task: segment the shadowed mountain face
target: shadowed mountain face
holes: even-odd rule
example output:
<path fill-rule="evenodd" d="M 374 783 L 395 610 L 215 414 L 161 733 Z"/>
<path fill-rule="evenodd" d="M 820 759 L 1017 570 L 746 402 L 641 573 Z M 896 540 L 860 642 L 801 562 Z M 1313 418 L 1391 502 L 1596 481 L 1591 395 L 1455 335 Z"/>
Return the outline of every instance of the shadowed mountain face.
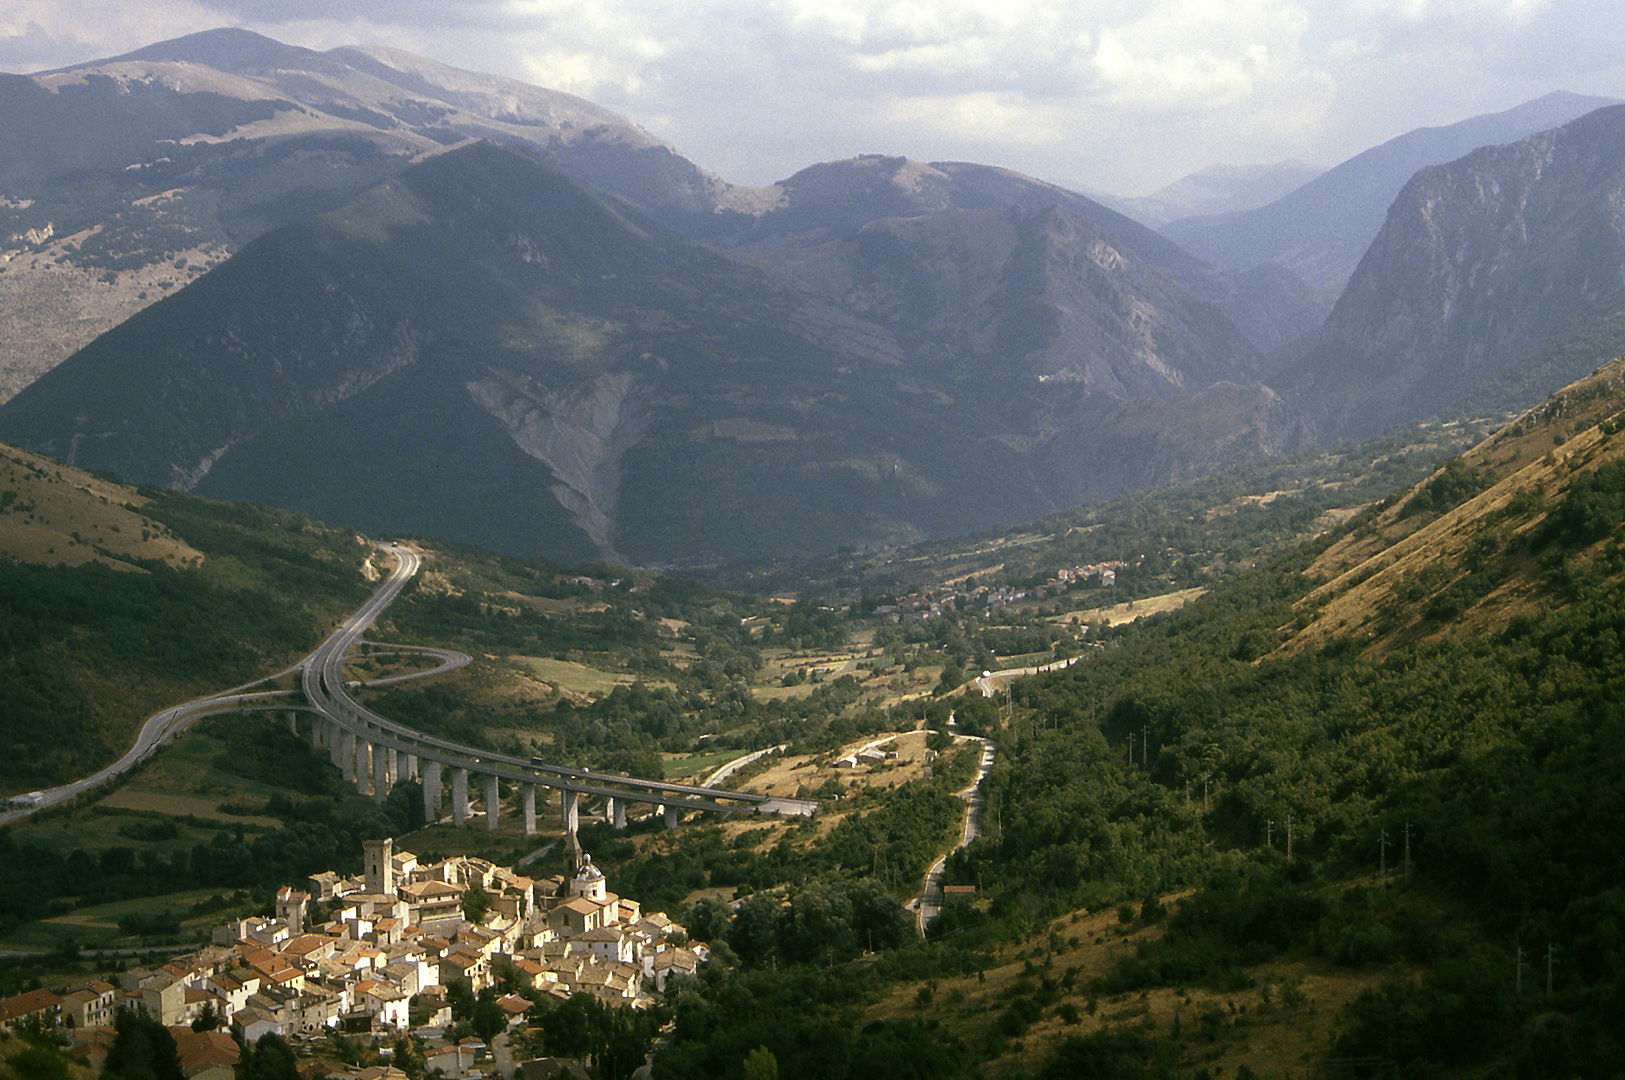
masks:
<path fill-rule="evenodd" d="M 508 550 L 688 563 L 777 555 L 985 527 L 1246 457 L 1276 445 L 1287 421 L 1277 399 L 1255 381 L 1260 353 L 1219 308 L 1117 244 L 1107 228 L 1070 206 L 960 208 L 826 229 L 799 225 L 803 288 L 786 283 L 793 247 L 769 215 L 744 248 L 771 273 L 727 258 L 518 153 L 483 143 L 435 157 L 314 222 L 275 230 L 187 288 L 105 335 L 0 409 L 0 437 L 135 480 L 286 505 L 376 531 L 426 531 Z"/>
<path fill-rule="evenodd" d="M 1493 406 L 1524 405 L 1584 374 L 1625 347 L 1622 315 L 1625 305 L 1625 106 L 1613 106 L 1512 144 L 1481 149 L 1455 162 L 1419 172 L 1397 198 L 1384 226 L 1328 320 L 1312 353 L 1277 384 L 1309 408 L 1327 434 L 1363 434 L 1454 406 L 1468 394 Z"/>

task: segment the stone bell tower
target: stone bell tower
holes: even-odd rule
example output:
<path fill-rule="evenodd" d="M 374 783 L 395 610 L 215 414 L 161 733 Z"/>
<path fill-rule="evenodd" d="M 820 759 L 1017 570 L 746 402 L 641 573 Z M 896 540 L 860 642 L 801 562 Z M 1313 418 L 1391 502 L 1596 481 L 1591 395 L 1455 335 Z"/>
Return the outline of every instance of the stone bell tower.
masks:
<path fill-rule="evenodd" d="M 364 841 L 364 878 L 366 892 L 371 895 L 395 896 L 395 881 L 391 838 Z"/>

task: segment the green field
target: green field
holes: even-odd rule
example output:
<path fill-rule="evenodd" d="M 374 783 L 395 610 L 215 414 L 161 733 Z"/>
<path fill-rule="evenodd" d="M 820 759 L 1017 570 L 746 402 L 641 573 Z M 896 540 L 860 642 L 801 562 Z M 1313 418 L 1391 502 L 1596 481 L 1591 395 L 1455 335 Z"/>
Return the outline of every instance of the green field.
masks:
<path fill-rule="evenodd" d="M 663 755 L 666 762 L 666 775 L 668 779 L 679 780 L 701 777 L 722 765 L 742 755 L 741 751 L 730 749 L 697 754 L 671 754 Z"/>
<path fill-rule="evenodd" d="M 632 674 L 606 672 L 577 662 L 549 657 L 517 656 L 510 660 L 532 678 L 551 684 L 563 693 L 601 696 L 608 693 L 617 686 L 629 685 L 640 680 Z M 651 686 L 666 685 L 658 682 L 649 682 Z"/>

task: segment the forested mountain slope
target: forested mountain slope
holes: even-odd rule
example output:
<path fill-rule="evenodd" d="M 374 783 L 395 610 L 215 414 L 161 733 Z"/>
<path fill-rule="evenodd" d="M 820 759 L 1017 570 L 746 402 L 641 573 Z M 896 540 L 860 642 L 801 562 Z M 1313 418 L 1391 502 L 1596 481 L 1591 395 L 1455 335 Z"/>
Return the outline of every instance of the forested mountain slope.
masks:
<path fill-rule="evenodd" d="M 1094 986 L 1102 994 L 1193 985 L 1243 987 L 1255 965 L 1292 958 L 1371 976 L 1371 989 L 1328 1024 L 1324 1058 L 1387 1062 L 1407 1075 L 1474 1075 L 1489 1067 L 1528 1076 L 1606 1076 L 1619 1057 L 1625 962 L 1616 945 L 1625 922 L 1619 799 L 1625 790 L 1625 713 L 1617 694 L 1625 665 L 1625 361 L 1615 361 L 1337 533 L 1174 614 L 1113 633 L 1069 670 L 1019 686 L 992 729 L 1001 749 L 987 804 L 998 808 L 994 833 L 949 861 L 951 880 L 982 885 L 992 905 L 959 913 L 966 928 L 1014 919 L 1032 928 L 1065 911 L 1202 886 L 1156 943 L 1147 943 Z M 1551 996 L 1514 993 L 1517 962 L 1553 947 L 1563 958 Z M 1165 1057 L 1194 1051 L 1176 1032 L 1152 1037 Z"/>

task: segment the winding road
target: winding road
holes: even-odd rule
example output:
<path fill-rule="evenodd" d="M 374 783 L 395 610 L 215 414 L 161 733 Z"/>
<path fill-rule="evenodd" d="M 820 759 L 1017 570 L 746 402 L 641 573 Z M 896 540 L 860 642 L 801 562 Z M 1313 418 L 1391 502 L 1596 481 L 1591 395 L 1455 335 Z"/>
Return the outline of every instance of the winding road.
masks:
<path fill-rule="evenodd" d="M 968 787 L 956 794 L 967 803 L 961 838 L 955 848 L 938 859 L 927 872 L 920 894 L 912 905 L 917 910 L 920 932 L 924 933 L 927 926 L 940 912 L 943 901 L 942 879 L 945 869 L 946 860 L 952 853 L 967 846 L 980 835 L 980 824 L 983 799 L 980 789 L 995 760 L 995 746 L 990 740 L 974 736 L 958 735 L 955 741 L 979 743 L 982 751 L 977 776 Z"/>

